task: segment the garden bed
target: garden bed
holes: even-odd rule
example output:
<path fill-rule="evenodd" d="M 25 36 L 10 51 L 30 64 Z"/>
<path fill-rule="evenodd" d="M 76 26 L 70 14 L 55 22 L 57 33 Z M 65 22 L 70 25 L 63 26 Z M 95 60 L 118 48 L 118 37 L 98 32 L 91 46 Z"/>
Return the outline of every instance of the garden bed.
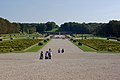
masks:
<path fill-rule="evenodd" d="M 14 40 L 8 40 L 0 42 L 0 52 L 11 52 L 22 51 L 27 48 L 41 41 L 44 41 L 41 39 L 18 39 Z"/>
<path fill-rule="evenodd" d="M 103 51 L 107 52 L 105 51 L 110 52 L 120 52 L 120 42 L 116 41 L 103 40 L 99 39 L 86 39 L 82 40 L 76 40 L 79 42 L 92 48 L 98 51 L 102 51 L 105 52 Z"/>

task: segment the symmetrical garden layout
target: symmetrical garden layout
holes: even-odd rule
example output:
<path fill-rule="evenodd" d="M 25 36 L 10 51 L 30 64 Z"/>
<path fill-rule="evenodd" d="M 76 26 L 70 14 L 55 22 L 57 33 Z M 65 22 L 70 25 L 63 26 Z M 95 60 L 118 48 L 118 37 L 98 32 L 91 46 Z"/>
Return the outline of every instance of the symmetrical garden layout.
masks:
<path fill-rule="evenodd" d="M 47 79 L 52 80 L 120 80 L 120 54 L 109 54 L 104 53 L 104 54 L 93 52 L 84 52 L 81 50 L 67 39 L 52 39 L 38 52 L 33 52 L 19 53 L 1 54 L 0 55 L 0 79 L 3 80 L 49 80 Z M 53 52 L 52 58 L 51 60 L 47 60 L 43 59 L 44 60 L 39 60 L 40 52 L 43 51 L 44 53 L 50 48 L 51 48 Z M 58 49 L 60 48 L 65 50 L 65 53 L 58 53 Z"/>

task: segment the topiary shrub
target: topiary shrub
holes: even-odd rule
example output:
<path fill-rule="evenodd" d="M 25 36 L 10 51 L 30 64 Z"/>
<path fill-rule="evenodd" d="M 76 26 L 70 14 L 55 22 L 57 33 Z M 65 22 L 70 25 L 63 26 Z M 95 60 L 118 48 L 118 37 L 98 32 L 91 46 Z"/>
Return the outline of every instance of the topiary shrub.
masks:
<path fill-rule="evenodd" d="M 47 38 L 47 42 L 48 41 L 51 39 Z"/>
<path fill-rule="evenodd" d="M 76 42 L 76 40 L 73 40 L 73 42 Z"/>
<path fill-rule="evenodd" d="M 73 41 L 72 37 L 70 40 Z"/>
<path fill-rule="evenodd" d="M 13 38 L 10 38 L 10 40 L 13 40 Z"/>
<path fill-rule="evenodd" d="M 3 40 L 1 39 L 0 39 L 1 42 Z"/>
<path fill-rule="evenodd" d="M 44 42 L 47 42 L 47 40 L 44 40 Z"/>
<path fill-rule="evenodd" d="M 71 37 L 76 37 L 74 35 Z"/>
<path fill-rule="evenodd" d="M 32 38 L 35 39 L 35 37 Z"/>
<path fill-rule="evenodd" d="M 79 42 L 78 45 L 81 46 L 82 46 L 82 43 Z"/>
<path fill-rule="evenodd" d="M 41 42 L 39 42 L 38 45 L 41 46 L 44 44 Z"/>

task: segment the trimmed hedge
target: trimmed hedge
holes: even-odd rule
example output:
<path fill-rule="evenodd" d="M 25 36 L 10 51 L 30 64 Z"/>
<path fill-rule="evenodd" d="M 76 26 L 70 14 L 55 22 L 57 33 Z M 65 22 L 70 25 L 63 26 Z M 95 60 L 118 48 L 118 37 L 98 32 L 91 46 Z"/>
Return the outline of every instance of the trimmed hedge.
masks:
<path fill-rule="evenodd" d="M 82 43 L 79 42 L 78 45 L 81 46 L 82 46 Z"/>
<path fill-rule="evenodd" d="M 73 42 L 78 42 L 75 40 L 73 40 Z"/>
<path fill-rule="evenodd" d="M 48 41 L 51 39 L 47 38 L 47 42 Z"/>
<path fill-rule="evenodd" d="M 39 42 L 38 45 L 41 46 L 44 44 L 41 42 Z"/>
<path fill-rule="evenodd" d="M 47 42 L 47 40 L 44 40 L 44 42 Z"/>
<path fill-rule="evenodd" d="M 3 40 L 1 39 L 0 39 L 1 42 Z"/>
<path fill-rule="evenodd" d="M 73 41 L 72 37 L 70 40 Z"/>

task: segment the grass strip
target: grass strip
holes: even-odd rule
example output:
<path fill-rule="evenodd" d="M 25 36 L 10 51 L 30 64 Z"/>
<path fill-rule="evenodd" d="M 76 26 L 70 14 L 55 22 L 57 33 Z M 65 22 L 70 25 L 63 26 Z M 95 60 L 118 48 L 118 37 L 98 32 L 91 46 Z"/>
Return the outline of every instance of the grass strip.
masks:
<path fill-rule="evenodd" d="M 85 52 L 95 52 L 97 51 L 83 44 L 80 46 L 79 47 L 78 42 L 71 42 L 78 47 Z"/>
<path fill-rule="evenodd" d="M 46 42 L 43 42 L 43 45 L 42 46 L 38 45 L 38 43 L 26 50 L 24 51 L 27 52 L 37 52 L 49 42 L 50 41 Z"/>

